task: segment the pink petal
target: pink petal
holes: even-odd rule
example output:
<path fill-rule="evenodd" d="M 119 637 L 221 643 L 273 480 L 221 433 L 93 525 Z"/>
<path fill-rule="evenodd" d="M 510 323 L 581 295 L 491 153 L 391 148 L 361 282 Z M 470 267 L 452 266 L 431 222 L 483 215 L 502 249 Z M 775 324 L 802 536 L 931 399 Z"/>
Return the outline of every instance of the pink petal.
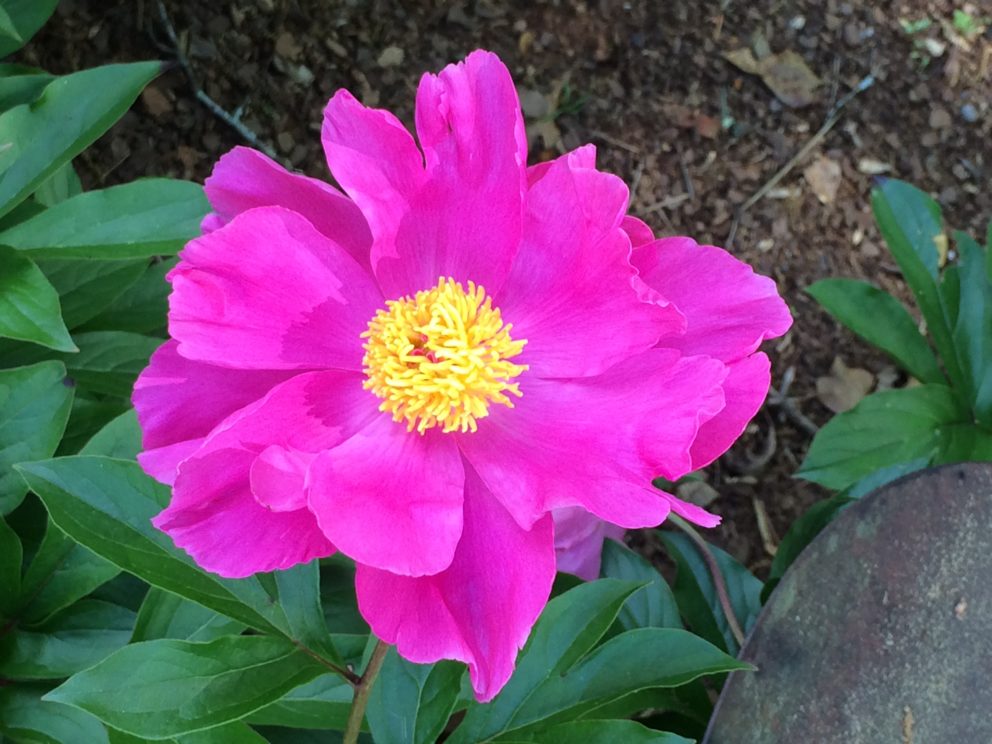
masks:
<path fill-rule="evenodd" d="M 278 206 L 288 208 L 309 220 L 317 230 L 346 250 L 360 264 L 367 268 L 372 238 L 367 224 L 356 204 L 328 183 L 299 174 L 291 173 L 262 153 L 239 145 L 223 156 L 216 164 L 211 175 L 205 182 L 205 192 L 218 218 L 205 225 L 204 231 L 210 231 L 232 220 L 237 215 L 255 207 Z"/>
<path fill-rule="evenodd" d="M 443 659 L 458 659 L 468 664 L 475 694 L 482 703 L 494 698 L 513 673 L 517 651 L 523 646 L 533 625 L 548 600 L 555 571 L 551 515 L 544 516 L 528 531 L 522 530 L 470 469 L 466 470 L 464 530 L 451 566 L 441 574 L 416 578 L 400 576 L 359 564 L 355 581 L 360 611 L 380 639 L 395 645 L 402 656 L 416 663 L 428 663 Z"/>
<path fill-rule="evenodd" d="M 334 546 L 322 535 L 312 514 L 306 509 L 278 512 L 268 510 L 257 502 L 251 492 L 248 476 L 253 454 L 247 450 L 225 449 L 186 460 L 178 476 L 171 504 L 151 521 L 155 526 L 168 534 L 177 546 L 187 552 L 204 569 L 228 578 L 242 578 L 256 573 L 282 569 L 334 553 Z"/>
<path fill-rule="evenodd" d="M 513 324 L 512 337 L 528 341 L 523 353 L 516 361 L 530 365 L 530 374 L 549 377 L 593 376 L 626 358 L 652 347 L 663 334 L 679 332 L 684 321 L 675 308 L 641 302 L 635 288 L 636 272 L 629 262 L 630 242 L 620 226 L 627 206 L 627 188 L 618 178 L 582 166 L 586 155 L 579 153 L 559 158 L 528 193 L 524 238 L 503 292 L 495 299 L 505 321 Z"/>
<path fill-rule="evenodd" d="M 257 455 L 250 468 L 250 488 L 255 498 L 260 504 L 273 511 L 290 511 L 307 508 L 306 487 L 306 477 L 309 465 L 317 455 L 277 445 L 271 445 Z"/>
<path fill-rule="evenodd" d="M 416 576 L 439 573 L 450 564 L 462 531 L 463 467 L 455 442 L 450 436 L 435 432 L 420 435 L 395 422 L 388 415 L 380 414 L 365 429 L 315 460 L 310 469 L 309 498 L 310 507 L 325 533 L 343 552 L 357 562 L 403 575 Z"/>
<path fill-rule="evenodd" d="M 409 213 L 397 227 L 395 244 L 377 240 L 373 252 L 376 275 L 388 296 L 409 294 L 433 286 L 441 276 L 449 276 L 461 282 L 474 281 L 492 294 L 502 286 L 519 243 L 526 177 L 526 139 L 517 95 L 508 71 L 495 55 L 477 50 L 460 63 L 448 66 L 438 75 L 424 75 L 417 90 L 416 125 L 426 162 L 427 180 L 408 205 Z"/>
<path fill-rule="evenodd" d="M 701 426 L 691 450 L 692 469 L 697 470 L 711 463 L 724 453 L 743 432 L 747 425 L 764 403 L 770 384 L 770 363 L 768 357 L 761 352 L 729 364 L 729 373 L 723 384 L 726 406 L 714 417 Z"/>
<path fill-rule="evenodd" d="M 384 110 L 366 108 L 346 90 L 338 90 L 325 108 L 322 130 L 322 140 L 328 164 L 334 177 L 362 212 L 370 228 L 375 244 L 393 245 L 400 220 L 408 210 L 409 201 L 426 179 L 422 156 L 410 134 L 396 117 Z"/>
<path fill-rule="evenodd" d="M 655 240 L 654 234 L 652 230 L 645 222 L 634 216 L 628 215 L 623 218 L 621 226 L 630 239 L 633 248 L 637 248 L 650 243 Z"/>
<path fill-rule="evenodd" d="M 563 380 L 543 380 L 533 377 L 521 378 L 522 395 L 514 409 L 493 408 L 474 434 L 459 435 L 459 447 L 493 493 L 525 528 L 551 509 L 579 505 L 603 519 L 626 528 L 653 526 L 664 520 L 670 506 L 649 481 L 659 474 L 674 480 L 692 469 L 690 449 L 701 424 L 716 415 L 725 404 L 721 385 L 728 371 L 721 362 L 705 357 L 682 357 L 672 350 L 654 349 L 617 364 L 601 376 Z"/>
<path fill-rule="evenodd" d="M 621 542 L 625 530 L 602 520 L 580 507 L 567 507 L 553 510 L 557 567 L 558 571 L 571 573 L 589 582 L 599 577 L 603 544 L 604 540 L 608 538 Z"/>
<path fill-rule="evenodd" d="M 576 167 L 595 169 L 596 147 L 592 144 L 586 144 L 556 159 L 538 163 L 527 168 L 527 174 L 528 188 L 531 188 L 546 175 L 552 166 L 564 157 Z"/>
<path fill-rule="evenodd" d="M 243 212 L 224 227 L 190 242 L 181 254 L 182 261 L 168 274 L 174 288 L 170 297 L 169 329 L 182 356 L 226 367 L 246 369 L 283 369 L 334 368 L 360 370 L 363 353 L 360 336 L 375 312 L 385 303 L 370 275 L 341 248 L 296 213 L 277 207 L 264 207 Z"/>
<path fill-rule="evenodd" d="M 135 384 L 132 399 L 143 435 L 142 441 L 145 452 L 138 459 L 149 474 L 164 482 L 172 483 L 176 465 L 193 451 L 212 428 L 230 414 L 263 397 L 272 388 L 294 373 L 283 371 L 250 371 L 226 369 L 187 359 L 177 353 L 178 342 L 170 340 L 157 349 Z"/>
<path fill-rule="evenodd" d="M 632 261 L 640 271 L 643 280 L 676 306 L 687 317 L 687 329 L 683 337 L 665 337 L 661 345 L 682 350 L 685 355 L 705 354 L 731 363 L 753 352 L 764 340 L 784 334 L 793 323 L 788 308 L 779 295 L 773 279 L 755 274 L 751 267 L 716 246 L 698 246 L 691 238 L 677 237 L 657 240 L 634 251 Z"/>
<path fill-rule="evenodd" d="M 698 506 L 682 500 L 673 495 L 666 492 L 661 492 L 669 503 L 672 512 L 691 522 L 703 527 L 710 528 L 717 526 L 721 521 L 721 517 L 713 514 Z"/>

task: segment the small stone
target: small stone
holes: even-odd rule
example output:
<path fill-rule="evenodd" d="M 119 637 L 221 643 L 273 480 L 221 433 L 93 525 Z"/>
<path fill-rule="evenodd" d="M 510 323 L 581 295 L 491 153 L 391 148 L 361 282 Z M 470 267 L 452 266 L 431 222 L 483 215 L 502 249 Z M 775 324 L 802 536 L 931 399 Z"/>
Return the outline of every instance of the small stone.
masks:
<path fill-rule="evenodd" d="M 281 132 L 277 137 L 277 142 L 280 148 L 283 152 L 288 153 L 295 147 L 295 141 L 291 133 L 287 132 Z"/>
<path fill-rule="evenodd" d="M 979 115 L 977 108 L 973 104 L 967 103 L 962 106 L 960 110 L 961 115 L 964 120 L 969 123 L 974 123 L 978 121 Z"/>
<path fill-rule="evenodd" d="M 950 127 L 953 122 L 949 113 L 944 107 L 936 106 L 931 110 L 929 118 L 929 124 L 932 129 L 942 129 Z"/>
<path fill-rule="evenodd" d="M 402 64 L 404 60 L 405 54 L 404 50 L 397 46 L 393 45 L 385 48 L 377 59 L 378 66 L 385 68 L 398 66 Z"/>

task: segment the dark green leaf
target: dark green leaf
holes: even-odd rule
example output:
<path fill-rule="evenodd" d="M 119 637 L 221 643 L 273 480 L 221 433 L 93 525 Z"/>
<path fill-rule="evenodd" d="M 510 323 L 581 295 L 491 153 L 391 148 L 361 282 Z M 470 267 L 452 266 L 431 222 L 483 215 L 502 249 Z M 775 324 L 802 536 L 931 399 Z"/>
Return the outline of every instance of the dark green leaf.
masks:
<path fill-rule="evenodd" d="M 658 534 L 678 567 L 674 591 L 682 615 L 691 629 L 717 646 L 731 653 L 737 653 L 738 645 L 731 631 L 717 594 L 710 570 L 700 551 L 685 534 L 664 530 Z M 742 629 L 746 632 L 756 619 L 761 607 L 760 597 L 762 583 L 729 554 L 710 544 L 709 548 L 715 559 L 725 583 L 731 606 Z"/>
<path fill-rule="evenodd" d="M 670 588 L 658 571 L 640 555 L 612 540 L 605 540 L 603 549 L 601 571 L 602 577 L 647 583 L 644 587 L 633 594 L 621 608 L 617 620 L 623 629 L 628 630 L 640 627 L 682 627 L 677 604 Z"/>
<path fill-rule="evenodd" d="M 28 489 L 19 475 L 12 470 L 12 465 L 22 461 L 48 457 L 54 452 L 62 435 L 71 406 L 73 390 L 65 384 L 66 370 L 59 362 L 49 361 L 30 366 L 0 371 L 0 515 L 10 513 L 22 500 Z"/>
<path fill-rule="evenodd" d="M 166 329 L 168 305 L 167 300 L 171 287 L 165 280 L 165 276 L 176 264 L 175 258 L 153 263 L 138 280 L 109 306 L 83 326 L 82 330 L 88 331 L 105 330 L 115 330 L 154 335 L 158 335 Z"/>
<path fill-rule="evenodd" d="M 74 339 L 79 347 L 78 354 L 63 356 L 69 375 L 81 388 L 94 393 L 129 398 L 135 381 L 148 362 L 149 356 L 162 344 L 162 339 L 115 331 L 96 331 L 77 334 Z"/>
<path fill-rule="evenodd" d="M 414 664 L 401 658 L 394 649 L 390 649 L 370 697 L 366 714 L 372 735 L 377 744 L 434 744 L 444 729 L 458 698 L 465 666 L 445 660 L 431 665 Z"/>
<path fill-rule="evenodd" d="M 858 499 L 883 486 L 899 478 L 922 469 L 929 465 L 929 458 L 920 458 L 886 467 L 873 472 L 860 480 L 849 488 L 844 490 L 842 494 L 851 499 Z"/>
<path fill-rule="evenodd" d="M 77 456 L 25 464 L 18 467 L 31 487 L 42 499 L 56 524 L 84 546 L 149 583 L 185 597 L 260 630 L 276 630 L 278 620 L 272 606 L 272 600 L 255 578 L 227 581 L 201 571 L 188 556 L 174 547 L 169 537 L 154 528 L 150 520 L 169 502 L 169 489 L 147 477 L 136 463 L 100 457 Z"/>
<path fill-rule="evenodd" d="M 946 366 L 953 387 L 960 386 L 962 380 L 960 371 L 955 360 L 950 327 L 942 305 L 938 290 L 939 254 L 937 240 L 945 239 L 940 208 L 927 194 L 904 182 L 890 178 L 872 192 L 872 203 L 879 228 L 918 304 L 937 349 Z"/>
<path fill-rule="evenodd" d="M 369 631 L 368 625 L 357 610 L 355 587 L 355 564 L 339 552 L 330 557 L 321 560 L 320 585 L 321 602 L 324 609 L 326 623 L 333 633 L 368 636 Z"/>
<path fill-rule="evenodd" d="M 0 234 L 0 243 L 28 253 L 33 257 L 107 259 L 143 258 L 175 253 L 189 240 L 199 235 L 199 224 L 210 209 L 201 186 L 191 182 L 168 179 L 143 179 L 126 184 L 79 194 Z"/>
<path fill-rule="evenodd" d="M 146 596 L 138 613 L 131 642 L 168 638 L 195 641 L 210 641 L 225 635 L 239 635 L 244 629 L 244 625 L 214 611 L 167 591 L 152 587 Z"/>
<path fill-rule="evenodd" d="M 47 84 L 54 80 L 53 76 L 35 68 L 25 67 L 18 65 L 2 64 L 0 68 L 0 111 L 4 111 L 19 105 L 32 103 L 40 94 Z"/>
<path fill-rule="evenodd" d="M 568 742 L 611 742 L 627 744 L 692 744 L 692 740 L 670 733 L 650 729 L 637 722 L 626 720 L 583 720 L 561 724 L 528 734 L 518 734 L 497 740 L 505 744 L 560 744 Z"/>
<path fill-rule="evenodd" d="M 57 260 L 39 261 L 38 266 L 58 293 L 64 322 L 68 328 L 75 329 L 100 312 L 137 281 L 147 268 L 147 263 L 142 260 L 115 261 Z"/>
<path fill-rule="evenodd" d="M 108 729 L 109 744 L 147 744 L 154 741 L 164 744 L 267 744 L 266 739 L 239 720 L 228 724 L 188 734 L 170 738 L 153 740 L 125 733 L 112 728 Z"/>
<path fill-rule="evenodd" d="M 305 646 L 315 651 L 323 657 L 339 665 L 343 663 L 332 643 L 321 605 L 319 588 L 320 580 L 319 562 L 315 559 L 306 564 L 301 564 L 287 570 L 274 572 L 280 606 L 286 618 L 285 627 L 290 637 L 301 642 Z"/>
<path fill-rule="evenodd" d="M 30 629 L 19 627 L 0 638 L 0 674 L 8 679 L 23 680 L 57 679 L 64 678 L 93 665 L 127 643 L 130 637 L 135 617 L 134 613 L 119 606 L 91 599 L 83 599 L 40 626 Z"/>
<path fill-rule="evenodd" d="M 267 725 L 314 729 L 344 729 L 350 712 L 354 689 L 347 681 L 335 674 L 325 674 L 309 682 L 294 689 L 279 700 L 252 714 L 247 720 L 254 725 Z"/>
<path fill-rule="evenodd" d="M 0 39 L 0 57 L 5 57 L 23 46 L 42 26 L 52 14 L 59 0 L 4 0 L 2 6 L 15 30 L 15 35 L 8 34 Z"/>
<path fill-rule="evenodd" d="M 848 488 L 879 469 L 923 458 L 930 461 L 939 449 L 943 431 L 952 424 L 961 421 L 962 415 L 949 388 L 939 385 L 925 385 L 917 387 L 879 392 L 864 398 L 854 409 L 836 416 L 816 434 L 798 475 L 803 478 L 837 490 Z"/>
<path fill-rule="evenodd" d="M 958 462 L 979 461 L 992 461 L 992 430 L 971 424 L 957 424 L 943 428 L 940 433 L 939 448 L 933 459 L 932 464 L 939 465 Z"/>
<path fill-rule="evenodd" d="M 106 425 L 111 421 L 127 412 L 130 402 L 122 398 L 107 398 L 101 399 L 77 390 L 65 433 L 55 455 L 75 454 Z"/>
<path fill-rule="evenodd" d="M 9 738 L 13 742 L 28 744 L 109 744 L 106 730 L 98 720 L 86 712 L 64 704 L 42 700 L 42 696 L 49 688 L 38 685 L 19 684 L 0 687 L 0 733 Z"/>
<path fill-rule="evenodd" d="M 21 591 L 21 568 L 23 557 L 23 552 L 20 538 L 1 516 L 0 518 L 0 619 L 12 616 L 18 605 Z"/>
<path fill-rule="evenodd" d="M 508 729 L 518 710 L 550 680 L 565 672 L 589 651 L 613 623 L 623 603 L 643 585 L 638 583 L 613 579 L 603 579 L 582 584 L 549 602 L 535 626 L 528 642 L 518 659 L 514 675 L 495 699 L 487 705 L 475 705 L 470 708 L 462 724 L 448 744 L 469 744 Z"/>
<path fill-rule="evenodd" d="M 46 207 L 52 207 L 83 192 L 81 182 L 71 162 L 64 165 L 43 183 L 34 194 L 34 200 Z M 0 238 L 0 243 L 7 243 L 4 239 Z"/>
<path fill-rule="evenodd" d="M 73 541 L 47 518 L 47 527 L 42 543 L 28 566 L 23 578 L 24 598 L 18 614 L 28 623 L 42 623 L 57 612 L 71 605 L 120 573 L 119 568 Z"/>
<path fill-rule="evenodd" d="M 955 237 L 960 256 L 960 298 L 955 324 L 952 330 L 954 345 L 969 399 L 973 406 L 978 423 L 992 427 L 992 282 L 987 275 L 986 264 L 988 258 L 984 249 L 966 233 L 958 232 Z"/>
<path fill-rule="evenodd" d="M 840 322 L 870 343 L 886 352 L 905 370 L 923 382 L 945 382 L 945 378 L 932 351 L 907 310 L 899 301 L 887 293 L 865 282 L 847 279 L 827 279 L 812 284 L 807 290 L 824 308 Z"/>
<path fill-rule="evenodd" d="M 280 698 L 294 688 L 318 676 L 324 669 L 283 638 L 256 635 L 223 637 L 205 644 L 168 639 L 149 641 L 126 646 L 93 667 L 77 674 L 47 695 L 46 699 L 71 704 L 86 710 L 114 728 L 139 736 L 158 738 L 178 736 L 238 720 Z"/>
<path fill-rule="evenodd" d="M 138 423 L 136 413 L 132 408 L 109 422 L 94 435 L 80 451 L 80 455 L 95 455 L 132 460 L 141 450 L 141 430 Z"/>
<path fill-rule="evenodd" d="M 76 349 L 70 337 L 61 316 L 58 294 L 38 267 L 30 260 L 5 247 L 0 246 L 0 336 L 33 343 L 61 351 L 72 351 Z"/>
<path fill-rule="evenodd" d="M 0 114 L 0 142 L 9 143 L 9 147 L 0 154 L 0 215 L 5 214 L 40 186 L 43 182 L 106 131 L 129 108 L 145 85 L 163 69 L 158 61 L 103 66 L 60 77 L 48 84 L 35 103 L 21 105 Z M 33 3 L 37 0 L 19 0 L 25 3 Z"/>

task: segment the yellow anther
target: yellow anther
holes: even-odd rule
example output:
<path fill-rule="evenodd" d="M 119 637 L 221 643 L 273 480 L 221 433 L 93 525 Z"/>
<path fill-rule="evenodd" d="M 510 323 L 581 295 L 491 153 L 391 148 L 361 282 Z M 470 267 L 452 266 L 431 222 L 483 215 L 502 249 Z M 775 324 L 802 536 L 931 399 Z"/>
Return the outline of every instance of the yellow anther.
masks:
<path fill-rule="evenodd" d="M 482 287 L 469 282 L 467 291 L 455 279 L 442 277 L 434 288 L 388 302 L 385 308 L 378 311 L 363 334 L 365 388 L 383 400 L 378 409 L 389 413 L 396 422 L 406 422 L 408 431 L 416 430 L 422 434 L 431 427 L 440 426 L 443 432 L 473 432 L 477 430 L 477 420 L 488 415 L 489 406 L 494 403 L 514 407 L 510 396 L 520 397 L 519 383 L 512 381 L 528 368 L 508 361 L 521 353 L 526 341 L 512 339 L 509 332 L 512 326 L 505 324 Z"/>

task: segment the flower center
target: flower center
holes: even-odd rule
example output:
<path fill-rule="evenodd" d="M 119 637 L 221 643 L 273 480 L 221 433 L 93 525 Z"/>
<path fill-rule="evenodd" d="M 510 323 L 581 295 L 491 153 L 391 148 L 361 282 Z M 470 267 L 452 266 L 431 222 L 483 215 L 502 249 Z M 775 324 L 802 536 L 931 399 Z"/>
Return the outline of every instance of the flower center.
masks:
<path fill-rule="evenodd" d="M 512 381 L 528 368 L 508 361 L 521 353 L 527 340 L 513 340 L 510 335 L 511 325 L 505 324 L 482 287 L 469 282 L 467 291 L 455 279 L 442 277 L 434 288 L 395 300 L 387 301 L 386 308 L 378 311 L 363 334 L 364 346 L 363 370 L 367 376 L 363 386 L 383 400 L 378 409 L 390 413 L 396 422 L 406 422 L 408 431 L 416 430 L 422 434 L 432 427 L 441 426 L 443 432 L 477 430 L 477 420 L 488 415 L 489 406 L 495 403 L 514 407 L 509 395 L 521 397 L 518 383 Z"/>

